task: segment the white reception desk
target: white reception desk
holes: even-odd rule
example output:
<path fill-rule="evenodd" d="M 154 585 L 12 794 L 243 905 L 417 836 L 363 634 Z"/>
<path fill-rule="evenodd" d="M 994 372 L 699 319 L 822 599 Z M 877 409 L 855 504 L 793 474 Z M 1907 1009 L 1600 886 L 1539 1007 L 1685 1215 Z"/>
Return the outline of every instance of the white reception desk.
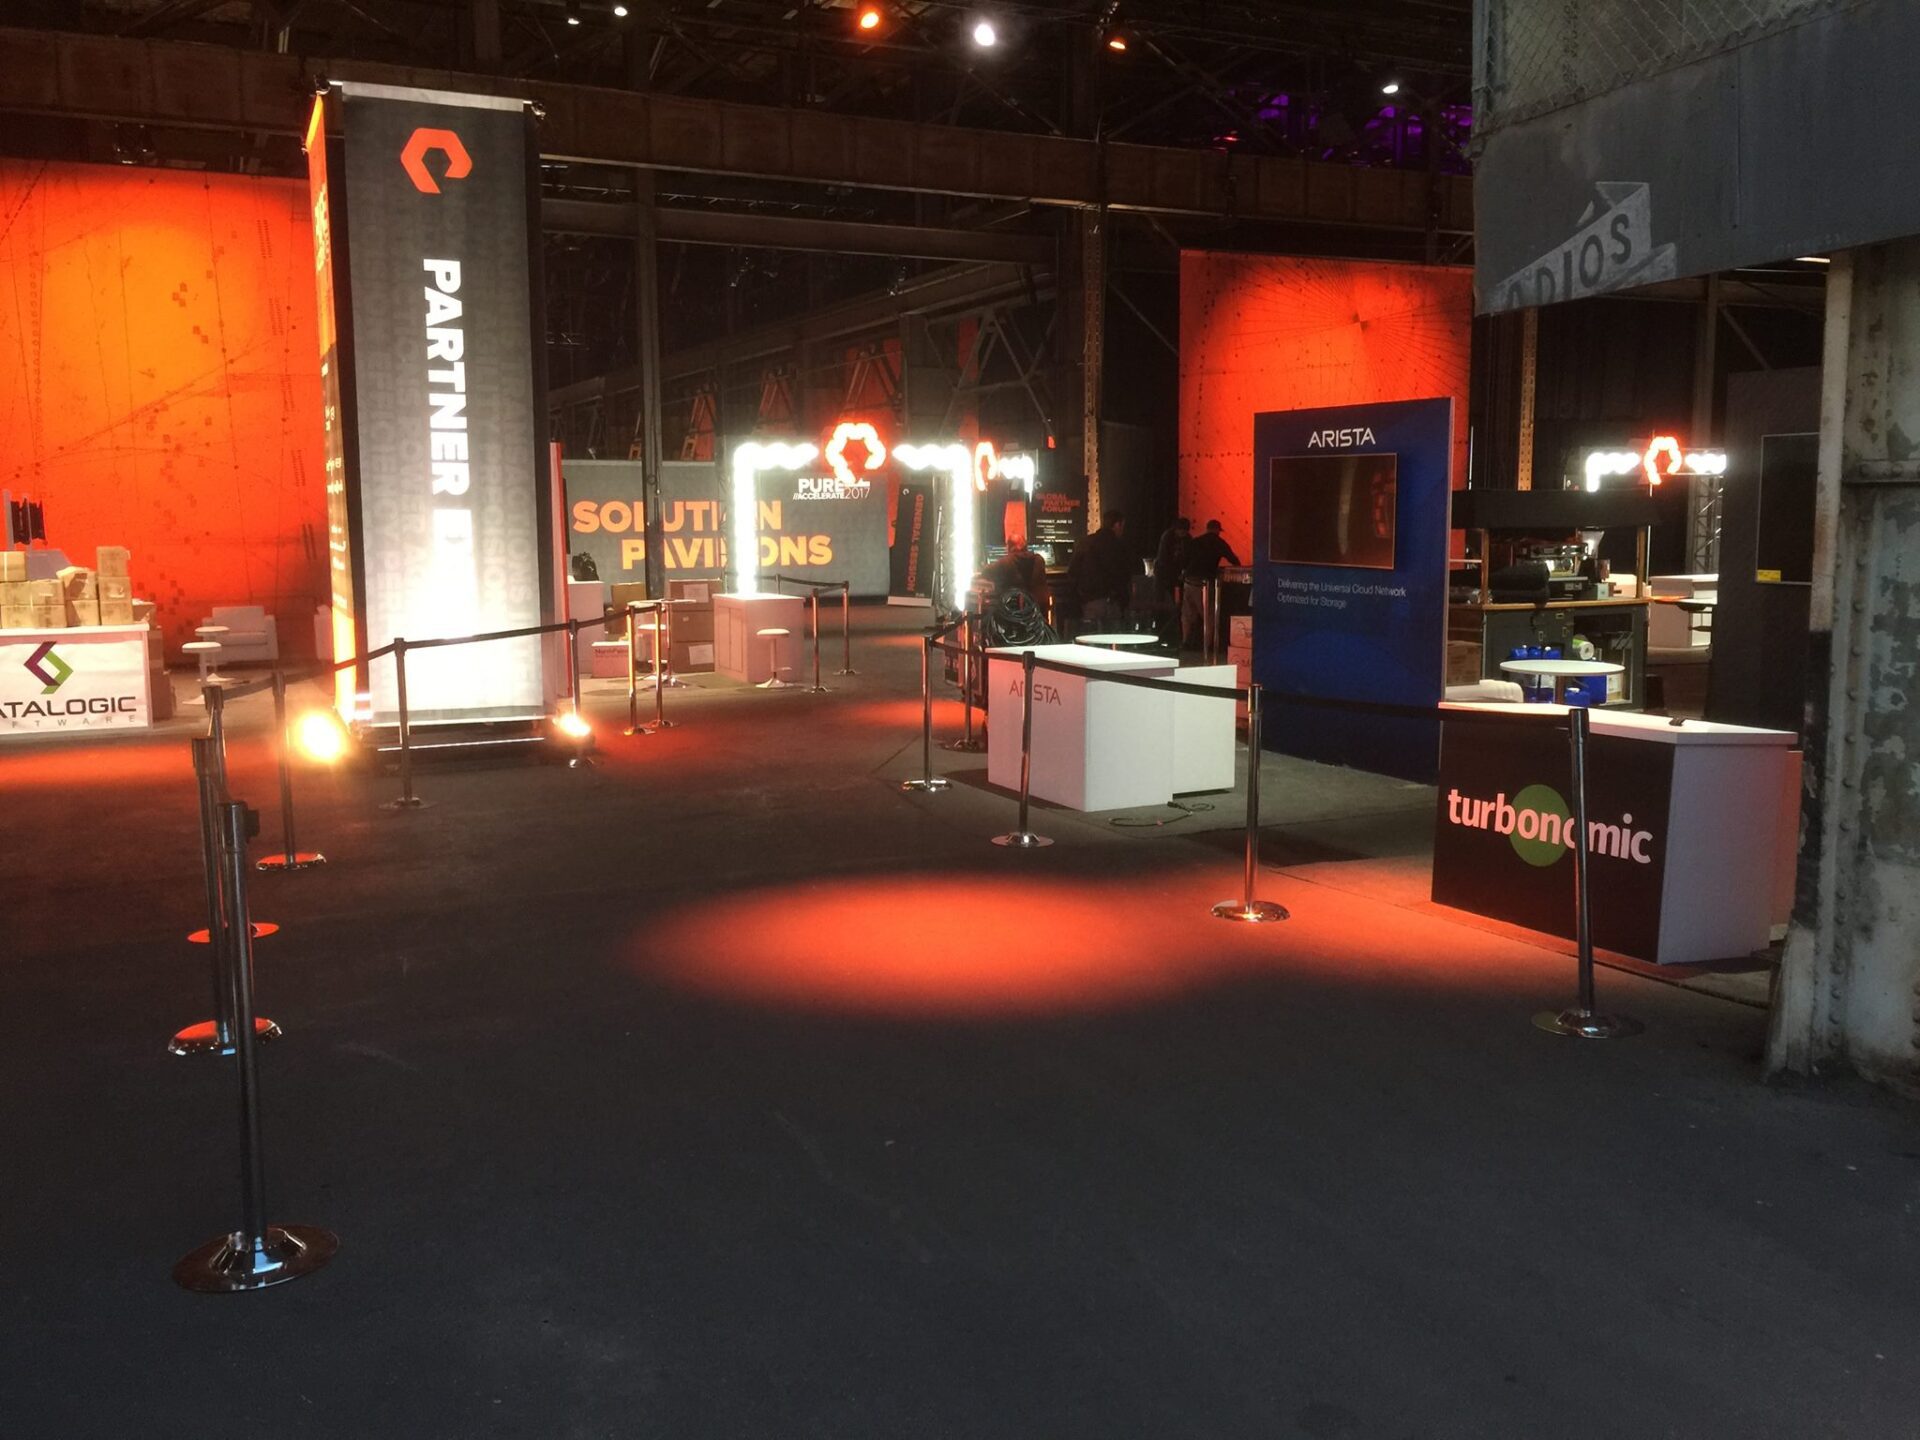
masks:
<path fill-rule="evenodd" d="M 1077 810 L 1095 811 L 1165 804 L 1176 794 L 1231 788 L 1234 783 L 1235 701 L 1232 692 L 1219 699 L 1178 695 L 1043 668 L 1035 670 L 1030 789 L 1033 796 Z M 991 784 L 1017 790 L 1020 783 L 1023 689 L 1021 649 L 988 650 L 988 777 Z M 1174 659 L 1074 644 L 1031 646 L 1034 657 L 1103 670 L 1232 689 L 1233 666 L 1179 667 Z"/>

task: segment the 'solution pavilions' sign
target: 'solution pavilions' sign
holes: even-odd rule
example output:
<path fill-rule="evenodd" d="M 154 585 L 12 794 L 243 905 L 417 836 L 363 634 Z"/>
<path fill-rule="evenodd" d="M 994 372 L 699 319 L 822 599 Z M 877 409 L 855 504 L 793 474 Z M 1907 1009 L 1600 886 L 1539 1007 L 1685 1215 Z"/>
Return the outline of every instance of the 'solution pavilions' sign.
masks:
<path fill-rule="evenodd" d="M 535 625 L 548 618 L 548 458 L 535 421 L 543 411 L 544 361 L 535 320 L 540 305 L 530 260 L 536 230 L 533 119 L 524 101 L 360 84 L 336 84 L 316 100 L 307 135 L 317 268 L 327 442 L 327 482 L 335 654 L 342 659 L 385 644 Z M 409 702 L 416 715 L 473 718 L 537 715 L 544 709 L 539 642 L 525 639 L 418 653 L 408 659 Z M 342 699 L 370 691 L 375 716 L 396 710 L 392 665 L 343 672 Z"/>

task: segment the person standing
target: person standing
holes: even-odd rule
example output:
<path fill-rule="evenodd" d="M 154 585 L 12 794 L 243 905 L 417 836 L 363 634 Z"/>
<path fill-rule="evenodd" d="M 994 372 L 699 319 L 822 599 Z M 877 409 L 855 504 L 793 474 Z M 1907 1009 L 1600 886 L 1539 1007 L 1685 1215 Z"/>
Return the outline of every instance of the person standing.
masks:
<path fill-rule="evenodd" d="M 1216 519 L 1207 521 L 1205 533 L 1190 540 L 1186 546 L 1181 609 L 1185 648 L 1201 648 L 1204 644 L 1204 614 L 1211 582 L 1217 578 L 1218 570 L 1223 563 L 1235 566 L 1240 564 L 1238 557 L 1223 538 L 1221 522 Z"/>
<path fill-rule="evenodd" d="M 1191 535 L 1191 520 L 1178 515 L 1159 540 L 1152 571 L 1155 591 L 1156 628 L 1163 645 L 1178 647 L 1180 639 L 1180 596 L 1187 548 Z"/>
<path fill-rule="evenodd" d="M 1123 543 L 1124 515 L 1118 511 L 1105 512 L 1101 528 L 1088 536 L 1075 553 L 1068 569 L 1073 589 L 1080 602 L 1080 630 L 1095 632 L 1115 626 L 1127 614 L 1130 582 L 1129 563 Z"/>

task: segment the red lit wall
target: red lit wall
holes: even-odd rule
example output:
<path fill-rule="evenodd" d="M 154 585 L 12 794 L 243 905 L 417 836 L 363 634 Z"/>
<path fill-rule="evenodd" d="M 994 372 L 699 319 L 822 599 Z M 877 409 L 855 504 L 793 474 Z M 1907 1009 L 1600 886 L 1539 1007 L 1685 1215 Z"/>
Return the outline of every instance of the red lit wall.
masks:
<path fill-rule="evenodd" d="M 312 654 L 312 610 L 325 599 L 325 527 L 313 261 L 305 182 L 0 159 L 0 488 L 29 493 L 45 503 L 49 543 L 87 566 L 101 543 L 130 547 L 135 595 L 157 601 L 172 652 L 214 604 L 260 604 L 277 616 L 283 653 Z"/>
<path fill-rule="evenodd" d="M 1180 504 L 1198 531 L 1209 518 L 1221 519 L 1226 538 L 1244 561 L 1251 555 L 1252 417 L 1256 412 L 1451 396 L 1455 400 L 1453 484 L 1465 485 L 1471 312 L 1471 271 L 1465 268 L 1186 251 L 1180 258 Z"/>

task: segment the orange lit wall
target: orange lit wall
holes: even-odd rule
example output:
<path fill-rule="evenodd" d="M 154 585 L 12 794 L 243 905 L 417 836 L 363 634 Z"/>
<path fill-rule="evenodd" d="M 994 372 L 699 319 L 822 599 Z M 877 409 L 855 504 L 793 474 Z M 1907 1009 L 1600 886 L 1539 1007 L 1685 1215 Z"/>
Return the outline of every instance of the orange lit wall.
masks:
<path fill-rule="evenodd" d="M 214 604 L 260 604 L 276 615 L 283 653 L 312 654 L 312 613 L 326 595 L 321 419 L 311 233 L 305 182 L 0 159 L 0 486 L 45 502 L 49 543 L 89 566 L 98 544 L 129 546 L 135 595 L 156 601 L 173 651 Z"/>
<path fill-rule="evenodd" d="M 1252 417 L 1256 412 L 1452 396 L 1455 402 L 1453 485 L 1465 485 L 1471 312 L 1471 271 L 1465 268 L 1186 251 L 1181 255 L 1179 503 L 1198 529 L 1210 518 L 1221 519 L 1227 540 L 1244 562 L 1251 555 Z"/>

